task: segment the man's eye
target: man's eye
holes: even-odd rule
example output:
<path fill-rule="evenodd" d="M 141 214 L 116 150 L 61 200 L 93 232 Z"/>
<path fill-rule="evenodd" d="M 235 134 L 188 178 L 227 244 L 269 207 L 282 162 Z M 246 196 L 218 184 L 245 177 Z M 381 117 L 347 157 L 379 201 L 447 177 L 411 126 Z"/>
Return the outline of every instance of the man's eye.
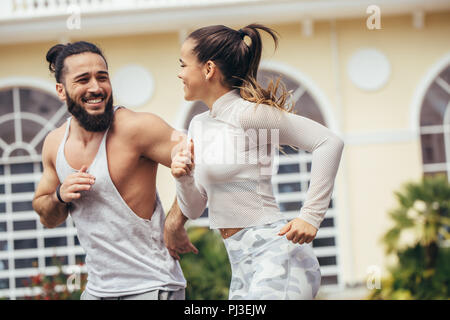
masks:
<path fill-rule="evenodd" d="M 83 79 L 79 79 L 78 82 L 86 82 L 89 80 L 86 78 L 81 78 Z"/>

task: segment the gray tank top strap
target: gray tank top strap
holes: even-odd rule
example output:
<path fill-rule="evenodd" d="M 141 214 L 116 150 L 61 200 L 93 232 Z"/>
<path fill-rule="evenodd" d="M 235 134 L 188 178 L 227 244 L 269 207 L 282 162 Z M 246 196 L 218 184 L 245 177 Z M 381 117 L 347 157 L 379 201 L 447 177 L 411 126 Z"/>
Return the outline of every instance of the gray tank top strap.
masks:
<path fill-rule="evenodd" d="M 67 121 L 67 125 L 65 130 L 65 134 L 63 140 L 64 143 L 67 139 L 70 129 L 70 125 L 72 117 L 68 117 Z"/>
<path fill-rule="evenodd" d="M 104 133 L 102 140 L 99 147 L 96 157 L 93 162 L 94 164 L 97 160 L 102 161 L 106 160 L 107 156 L 106 151 L 106 140 L 110 127 L 108 127 Z M 114 113 L 122 106 L 115 106 L 113 111 Z M 102 159 L 97 159 L 100 158 Z"/>

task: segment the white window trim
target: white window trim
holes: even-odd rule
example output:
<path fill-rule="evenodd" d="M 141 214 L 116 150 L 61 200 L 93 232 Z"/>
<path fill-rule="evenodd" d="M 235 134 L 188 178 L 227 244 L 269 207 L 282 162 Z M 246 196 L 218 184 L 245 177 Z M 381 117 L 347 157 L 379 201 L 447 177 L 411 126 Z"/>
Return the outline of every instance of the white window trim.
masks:
<path fill-rule="evenodd" d="M 441 131 L 448 132 L 448 120 L 450 112 L 450 106 L 448 105 L 443 119 L 443 123 L 439 125 L 421 127 L 420 122 L 420 116 L 424 98 L 433 82 L 439 80 L 439 74 L 446 68 L 450 66 L 450 53 L 447 53 L 435 62 L 426 72 L 426 73 L 419 83 L 414 93 L 410 106 L 410 129 L 421 147 L 421 135 L 425 133 L 431 133 Z M 444 134 L 444 146 L 447 159 L 446 163 L 430 164 L 423 164 L 422 162 L 423 173 L 441 171 L 447 171 L 448 180 L 450 183 L 450 143 Z M 441 87 L 449 93 L 447 88 L 442 87 L 442 78 L 441 81 Z"/>
<path fill-rule="evenodd" d="M 425 74 L 421 79 L 416 88 L 410 104 L 409 121 L 409 126 L 410 130 L 418 141 L 420 141 L 420 116 L 423 100 L 429 88 L 433 82 L 444 69 L 446 67 L 450 64 L 450 52 L 447 53 L 439 59 L 427 70 Z"/>
<path fill-rule="evenodd" d="M 35 89 L 40 89 L 58 98 L 56 91 L 56 84 L 53 83 L 43 78 L 34 77 L 28 76 L 24 76 L 20 77 L 12 77 L 0 78 L 0 89 L 3 89 L 15 87 L 27 87 Z"/>
<path fill-rule="evenodd" d="M 67 255 L 69 266 L 63 266 L 63 271 L 75 263 L 75 255 L 85 254 L 81 246 L 75 246 L 73 237 L 77 234 L 70 217 L 66 221 L 66 227 L 53 229 L 45 229 L 39 223 L 38 215 L 33 211 L 12 212 L 12 200 L 17 201 L 29 200 L 32 195 L 31 193 L 12 194 L 7 190 L 6 194 L 1 196 L 2 201 L 7 200 L 7 214 L 1 215 L 0 222 L 7 222 L 9 230 L 15 221 L 36 220 L 37 224 L 36 230 L 9 231 L 4 234 L 0 235 L 0 240 L 7 240 L 12 241 L 22 239 L 36 239 L 38 243 L 38 249 L 9 250 L 0 253 L 0 259 L 9 260 L 10 264 L 8 270 L 0 271 L 0 278 L 9 278 L 10 288 L 0 290 L 0 297 L 7 296 L 12 299 L 25 294 L 31 294 L 30 288 L 16 288 L 14 284 L 16 277 L 24 276 L 33 276 L 39 272 L 47 275 L 57 273 L 57 267 L 44 267 L 45 257 Z M 58 99 L 55 84 L 42 78 L 30 77 L 9 77 L 0 79 L 0 90 L 19 88 L 28 88 L 42 91 Z M 0 164 L 10 164 L 22 162 L 34 162 L 35 170 L 37 165 L 42 161 L 41 156 L 36 154 L 34 149 L 36 142 L 34 138 L 31 143 L 21 142 L 20 147 L 25 148 L 29 151 L 30 155 L 10 159 L 6 157 L 19 141 L 9 144 L 4 151 L 4 155 L 0 160 Z M 57 112 L 50 120 L 46 120 L 39 116 L 31 113 L 21 112 L 21 118 L 28 119 L 40 124 L 43 128 L 36 136 L 42 136 L 42 131 L 46 129 L 54 129 L 56 119 L 60 119 L 65 108 Z M 0 179 L 0 183 L 25 182 L 38 182 L 42 174 L 33 173 L 10 176 L 5 167 L 5 175 Z M 28 258 L 33 256 L 37 257 L 40 265 L 39 269 L 34 268 L 18 269 L 14 268 L 13 259 Z M 67 244 L 62 247 L 44 247 L 44 237 L 67 237 Z M 0 121 L 12 120 L 10 113 L 0 117 Z M 85 265 L 81 270 L 86 271 Z"/>

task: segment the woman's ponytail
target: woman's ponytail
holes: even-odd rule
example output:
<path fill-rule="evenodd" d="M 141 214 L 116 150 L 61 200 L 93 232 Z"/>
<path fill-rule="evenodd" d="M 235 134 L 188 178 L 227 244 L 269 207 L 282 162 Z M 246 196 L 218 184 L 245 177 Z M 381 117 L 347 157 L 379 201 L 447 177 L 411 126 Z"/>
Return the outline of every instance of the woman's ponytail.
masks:
<path fill-rule="evenodd" d="M 270 28 L 260 24 L 251 24 L 239 30 L 234 30 L 225 26 L 219 25 L 206 27 L 198 29 L 189 35 L 187 39 L 192 39 L 196 42 L 193 50 L 197 57 L 200 63 L 204 63 L 209 60 L 214 61 L 220 70 L 223 76 L 223 85 L 232 88 L 239 88 L 241 97 L 249 101 L 259 104 L 266 104 L 284 110 L 290 111 L 293 107 L 285 106 L 289 95 L 285 87 L 278 78 L 274 84 L 272 80 L 267 88 L 262 88 L 260 84 L 256 80 L 262 52 L 262 42 L 261 35 L 259 30 L 266 32 L 271 36 L 275 44 L 275 50 L 278 45 L 278 37 L 276 32 Z M 251 41 L 248 43 L 246 36 Z"/>

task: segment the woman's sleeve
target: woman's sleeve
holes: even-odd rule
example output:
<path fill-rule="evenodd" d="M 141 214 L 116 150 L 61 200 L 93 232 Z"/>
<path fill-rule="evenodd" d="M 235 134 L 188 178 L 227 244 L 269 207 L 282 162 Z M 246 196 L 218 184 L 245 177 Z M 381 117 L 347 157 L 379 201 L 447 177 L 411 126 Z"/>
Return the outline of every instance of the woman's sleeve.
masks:
<path fill-rule="evenodd" d="M 326 127 L 310 119 L 280 110 L 276 108 L 265 105 L 260 105 L 256 107 L 245 108 L 240 116 L 240 123 L 244 130 L 251 129 L 264 129 L 269 130 L 273 129 L 278 130 L 279 140 L 279 145 L 289 145 L 294 146 L 312 153 L 312 163 L 310 184 L 305 200 L 298 216 L 318 229 L 322 221 L 329 206 L 336 176 L 338 169 L 344 145 L 344 141 Z"/>
<path fill-rule="evenodd" d="M 207 201 L 207 197 L 201 193 L 196 184 L 194 177 L 190 175 L 186 175 L 176 179 L 176 185 L 177 201 L 180 208 L 183 214 L 190 219 L 195 219 L 199 218 L 202 214 L 206 207 Z"/>
<path fill-rule="evenodd" d="M 195 167 L 194 165 L 194 170 L 190 174 L 176 179 L 176 185 L 177 201 L 180 208 L 183 214 L 190 219 L 196 219 L 200 217 L 205 209 L 207 205 L 207 196 L 205 190 L 199 190 L 199 187 L 195 181 L 194 175 Z M 194 133 L 192 123 L 195 121 L 192 119 L 188 129 L 187 142 L 192 138 Z M 194 146 L 195 149 L 195 143 Z"/>

